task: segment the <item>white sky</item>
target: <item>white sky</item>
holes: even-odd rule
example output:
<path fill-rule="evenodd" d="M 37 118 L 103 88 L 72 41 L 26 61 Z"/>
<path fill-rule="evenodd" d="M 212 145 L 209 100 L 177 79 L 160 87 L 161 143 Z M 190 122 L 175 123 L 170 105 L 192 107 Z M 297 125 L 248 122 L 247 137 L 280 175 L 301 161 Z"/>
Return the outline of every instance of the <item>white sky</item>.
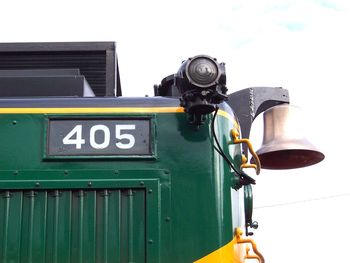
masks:
<path fill-rule="evenodd" d="M 248 0 L 184 1 L 77 1 L 1 1 L 0 6 L 0 42 L 83 41 L 116 41 L 123 92 L 126 96 L 141 96 L 153 93 L 153 84 L 159 84 L 163 77 L 175 73 L 183 60 L 191 56 L 202 54 L 210 55 L 226 63 L 229 92 L 253 86 L 281 86 L 289 90 L 292 103 L 303 108 L 310 127 L 311 139 L 326 155 L 326 160 L 316 166 L 290 171 L 263 171 L 257 179 L 257 184 L 254 188 L 254 218 L 261 224 L 255 236 L 259 247 L 269 263 L 308 262 L 346 262 L 346 241 L 350 233 L 347 223 L 350 219 L 350 215 L 347 211 L 350 198 L 347 151 L 349 144 L 346 136 L 350 131 L 345 125 L 349 115 L 347 90 L 350 86 L 350 55 L 349 46 L 350 5 L 347 1 L 335 0 L 282 0 L 256 1 Z M 260 146 L 261 134 L 260 125 L 255 124 L 252 134 L 256 148 Z"/>

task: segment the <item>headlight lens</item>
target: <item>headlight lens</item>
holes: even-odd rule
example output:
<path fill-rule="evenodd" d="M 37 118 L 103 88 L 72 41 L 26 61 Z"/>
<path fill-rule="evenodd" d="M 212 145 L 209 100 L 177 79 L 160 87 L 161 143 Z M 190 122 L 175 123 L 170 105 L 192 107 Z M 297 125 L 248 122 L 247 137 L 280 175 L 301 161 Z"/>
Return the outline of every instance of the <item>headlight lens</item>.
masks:
<path fill-rule="evenodd" d="M 186 74 L 190 82 L 195 85 L 204 88 L 214 85 L 218 78 L 219 72 L 218 66 L 216 62 L 212 59 L 208 57 L 204 56 L 197 56 L 199 57 L 194 57 L 188 64 L 186 68 Z"/>

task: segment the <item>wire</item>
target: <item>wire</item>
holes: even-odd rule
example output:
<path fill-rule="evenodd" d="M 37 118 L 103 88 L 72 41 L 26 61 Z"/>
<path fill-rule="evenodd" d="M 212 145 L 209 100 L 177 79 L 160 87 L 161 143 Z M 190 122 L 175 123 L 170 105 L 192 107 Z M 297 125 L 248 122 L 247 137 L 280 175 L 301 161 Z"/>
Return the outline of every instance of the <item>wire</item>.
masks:
<path fill-rule="evenodd" d="M 259 209 L 277 207 L 291 205 L 297 204 L 310 202 L 314 201 L 318 201 L 330 199 L 343 197 L 350 196 L 350 193 L 345 193 L 341 194 L 329 196 L 327 196 L 316 198 L 314 198 L 302 200 L 293 201 L 289 202 L 266 205 L 255 207 L 253 208 L 255 209 Z"/>
<path fill-rule="evenodd" d="M 235 168 L 233 163 L 232 162 L 227 156 L 224 152 L 220 145 L 216 135 L 214 126 L 216 117 L 218 112 L 219 107 L 217 106 L 216 105 L 214 115 L 212 119 L 211 126 L 211 131 L 214 139 L 217 146 L 214 145 L 214 149 L 220 154 L 229 166 L 230 167 L 234 170 L 236 174 L 242 176 L 243 174 Z"/>

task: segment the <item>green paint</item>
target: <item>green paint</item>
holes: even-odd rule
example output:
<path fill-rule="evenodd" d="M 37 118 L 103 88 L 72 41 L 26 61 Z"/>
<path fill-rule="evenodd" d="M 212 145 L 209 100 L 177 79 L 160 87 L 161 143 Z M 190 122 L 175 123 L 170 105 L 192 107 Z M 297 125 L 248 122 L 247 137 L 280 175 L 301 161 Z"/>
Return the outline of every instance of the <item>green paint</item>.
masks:
<path fill-rule="evenodd" d="M 26 257 L 35 262 L 192 262 L 227 244 L 233 236 L 232 216 L 231 211 L 231 175 L 228 166 L 213 148 L 209 120 L 197 130 L 188 124 L 184 113 L 164 113 L 153 115 L 154 128 L 152 132 L 154 159 L 124 158 L 45 159 L 47 115 L 37 114 L 0 115 L 0 144 L 2 148 L 0 152 L 0 186 L 1 190 L 0 205 L 0 256 L 3 262 L 20 262 L 20 258 Z M 232 124 L 224 117 L 218 116 L 216 126 L 217 134 L 222 146 L 227 154 L 234 155 L 237 166 L 240 159 L 240 148 L 234 145 L 228 146 L 229 134 Z M 32 199 L 26 197 L 26 193 L 37 193 Z M 6 193 L 10 193 L 11 197 L 7 197 Z"/>

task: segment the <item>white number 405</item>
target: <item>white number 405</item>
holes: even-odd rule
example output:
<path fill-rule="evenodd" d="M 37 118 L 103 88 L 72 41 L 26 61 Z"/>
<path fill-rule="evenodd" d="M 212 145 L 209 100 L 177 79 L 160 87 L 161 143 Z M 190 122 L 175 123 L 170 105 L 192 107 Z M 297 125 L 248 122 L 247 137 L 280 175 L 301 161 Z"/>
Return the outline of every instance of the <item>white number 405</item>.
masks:
<path fill-rule="evenodd" d="M 96 149 L 103 149 L 107 148 L 110 144 L 111 138 L 111 133 L 109 127 L 102 125 L 95 125 L 91 127 L 89 134 L 89 142 L 92 147 Z M 124 125 L 115 125 L 115 138 L 119 141 L 115 143 L 117 148 L 122 149 L 131 149 L 135 144 L 135 137 L 131 134 L 126 133 L 122 133 L 122 131 L 129 130 L 135 130 L 135 125 L 130 124 Z M 75 149 L 80 149 L 85 143 L 85 139 L 83 139 L 82 130 L 82 125 L 76 125 L 62 140 L 63 144 L 68 145 L 75 145 Z M 96 142 L 96 132 L 102 132 L 104 136 L 102 142 Z"/>

